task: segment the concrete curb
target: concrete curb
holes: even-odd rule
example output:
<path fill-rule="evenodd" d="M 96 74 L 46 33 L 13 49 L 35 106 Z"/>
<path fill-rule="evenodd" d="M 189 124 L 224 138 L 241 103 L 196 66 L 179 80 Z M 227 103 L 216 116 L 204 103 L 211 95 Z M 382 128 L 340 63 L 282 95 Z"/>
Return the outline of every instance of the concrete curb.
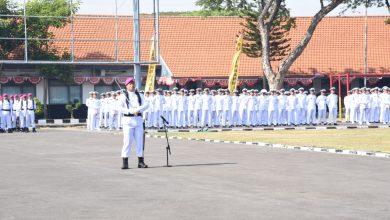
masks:
<path fill-rule="evenodd" d="M 344 150 L 332 148 L 328 148 L 312 146 L 298 146 L 278 144 L 274 144 L 259 142 L 249 142 L 231 141 L 227 141 L 208 139 L 186 138 L 171 136 L 167 137 L 172 141 L 173 139 L 182 140 L 197 141 L 206 142 L 223 143 L 228 144 L 232 144 L 247 145 L 265 147 L 277 148 L 295 150 L 307 151 L 318 152 L 338 154 L 347 155 L 366 156 L 370 157 L 385 158 L 390 159 L 390 153 L 376 152 L 365 151 L 349 150 Z M 149 134 L 145 137 L 152 138 L 158 138 L 165 139 L 166 137 L 161 135 L 151 135 Z"/>

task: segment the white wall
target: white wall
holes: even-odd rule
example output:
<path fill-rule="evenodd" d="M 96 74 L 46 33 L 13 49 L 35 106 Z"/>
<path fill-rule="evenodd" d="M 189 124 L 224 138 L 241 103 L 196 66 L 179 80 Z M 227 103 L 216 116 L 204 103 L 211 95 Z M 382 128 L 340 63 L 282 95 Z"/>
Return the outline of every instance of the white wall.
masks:
<path fill-rule="evenodd" d="M 94 91 L 94 85 L 90 84 L 92 83 L 86 82 L 82 84 L 82 95 L 83 101 L 82 99 L 82 104 L 85 104 L 86 99 L 89 97 L 89 93 L 90 91 Z"/>
<path fill-rule="evenodd" d="M 36 85 L 36 95 L 39 100 L 43 103 L 44 103 L 44 80 L 40 80 L 42 81 L 40 83 Z"/>

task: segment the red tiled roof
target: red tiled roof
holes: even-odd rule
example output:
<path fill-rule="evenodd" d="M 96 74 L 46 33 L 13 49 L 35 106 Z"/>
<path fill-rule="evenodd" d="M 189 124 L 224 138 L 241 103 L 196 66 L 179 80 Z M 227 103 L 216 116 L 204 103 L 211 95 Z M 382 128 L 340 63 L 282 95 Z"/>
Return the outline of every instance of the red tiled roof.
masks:
<path fill-rule="evenodd" d="M 236 36 L 242 28 L 239 23 L 241 19 L 237 17 L 174 17 L 168 16 L 160 18 L 160 26 L 161 54 L 175 77 L 228 77 L 229 70 L 234 51 Z M 325 73 L 323 74 L 354 72 L 363 72 L 364 54 L 364 17 L 326 17 L 320 24 L 306 50 L 290 69 L 290 74 L 309 75 L 316 73 Z M 384 23 L 385 17 L 368 17 L 368 62 L 369 72 L 390 72 L 390 26 Z M 76 17 L 74 23 L 75 39 L 115 39 L 115 19 L 80 18 Z M 80 41 L 75 43 L 75 59 L 80 60 L 115 60 L 115 42 L 92 42 Z M 133 30 L 132 17 L 120 17 L 118 29 L 119 33 L 118 38 L 129 40 L 119 43 L 119 60 L 133 60 L 132 50 Z M 141 23 L 141 56 L 143 61 L 148 59 L 150 49 L 153 23 L 151 19 L 143 19 Z M 256 77 L 262 75 L 261 60 L 242 55 L 239 70 L 241 76 L 251 76 Z M 297 17 L 296 26 L 290 33 L 292 49 L 300 41 L 310 22 L 311 17 Z M 53 30 L 57 39 L 70 39 L 70 24 L 63 28 Z M 61 50 L 69 50 L 71 46 L 69 42 L 56 42 L 55 45 Z"/>

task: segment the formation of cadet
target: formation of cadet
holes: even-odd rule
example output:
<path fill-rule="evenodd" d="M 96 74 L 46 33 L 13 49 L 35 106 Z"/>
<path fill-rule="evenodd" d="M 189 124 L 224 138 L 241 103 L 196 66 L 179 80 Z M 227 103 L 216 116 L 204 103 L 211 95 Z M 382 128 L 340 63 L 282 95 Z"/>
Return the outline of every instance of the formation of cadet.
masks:
<path fill-rule="evenodd" d="M 233 127 L 282 126 L 317 125 L 337 125 L 338 109 L 339 98 L 333 86 L 328 92 L 324 89 L 320 90 L 319 96 L 313 87 L 307 93 L 304 88 L 285 90 L 251 90 L 243 89 L 241 93 L 234 91 L 232 95 L 227 89 L 211 90 L 207 88 L 203 89 L 189 90 L 175 88 L 171 91 L 158 89 L 154 91 L 144 93 L 145 99 L 149 107 L 142 113 L 148 129 L 161 129 L 163 125 L 162 116 L 167 120 L 171 128 Z M 344 99 L 346 122 L 363 124 L 378 123 L 388 124 L 390 119 L 390 92 L 388 87 L 378 88 L 369 89 L 365 88 L 353 88 Z M 121 119 L 124 115 L 117 112 L 117 99 L 122 92 L 103 93 L 101 99 L 97 99 L 97 92 L 91 92 L 91 98 L 87 100 L 88 112 L 88 129 L 99 129 L 104 127 L 108 129 L 121 129 Z"/>
<path fill-rule="evenodd" d="M 32 127 L 32 132 L 36 132 L 35 125 L 35 116 L 36 104 L 33 98 L 31 93 L 26 94 L 22 94 L 10 95 L 6 94 L 0 95 L 0 133 L 4 133 L 6 132 L 11 133 L 15 131 L 25 132 L 29 132 L 29 128 Z"/>

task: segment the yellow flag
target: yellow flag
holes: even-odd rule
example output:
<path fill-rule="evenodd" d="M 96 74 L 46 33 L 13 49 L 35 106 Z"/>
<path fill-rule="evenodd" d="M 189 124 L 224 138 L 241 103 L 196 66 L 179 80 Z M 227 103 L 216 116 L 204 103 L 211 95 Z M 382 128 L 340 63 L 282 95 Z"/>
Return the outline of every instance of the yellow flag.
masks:
<path fill-rule="evenodd" d="M 240 35 L 237 40 L 236 48 L 232 63 L 230 70 L 229 83 L 229 88 L 228 88 L 230 92 L 232 92 L 237 89 L 236 88 L 238 76 L 238 71 L 240 60 L 240 56 L 242 52 L 243 40 L 243 35 Z"/>
<path fill-rule="evenodd" d="M 155 77 L 156 65 L 154 64 L 149 64 L 148 68 L 148 72 L 147 79 L 145 87 L 145 92 L 152 91 L 154 90 Z M 155 59 L 155 41 L 153 36 L 152 40 L 152 44 L 150 52 L 150 61 L 154 61 Z"/>

